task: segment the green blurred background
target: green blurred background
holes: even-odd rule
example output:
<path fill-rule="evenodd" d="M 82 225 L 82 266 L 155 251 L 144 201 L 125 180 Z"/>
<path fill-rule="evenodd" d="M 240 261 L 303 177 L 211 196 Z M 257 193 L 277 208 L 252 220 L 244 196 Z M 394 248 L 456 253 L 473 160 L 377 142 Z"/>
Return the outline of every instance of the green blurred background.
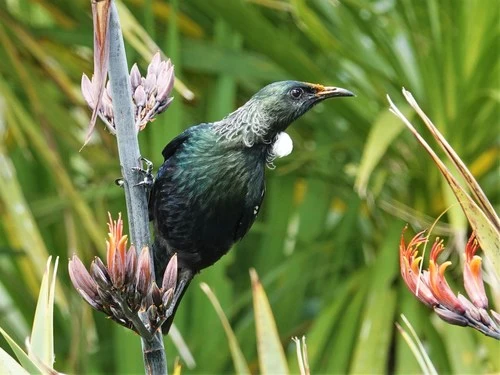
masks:
<path fill-rule="evenodd" d="M 411 232 L 430 227 L 435 218 L 450 206 L 433 233 L 446 238 L 455 265 L 447 277 L 458 290 L 461 281 L 459 256 L 467 234 L 467 223 L 445 183 L 424 151 L 388 110 L 386 93 L 414 120 L 400 93 L 402 85 L 409 90 L 464 160 L 497 208 L 499 200 L 498 177 L 500 75 L 499 66 L 499 0 L 309 0 L 127 0 L 120 6 L 129 62 L 137 62 L 144 73 L 153 45 L 145 44 L 148 35 L 174 62 L 177 76 L 196 96 L 189 103 L 177 91 L 172 107 L 140 135 L 142 155 L 160 166 L 163 145 L 189 125 L 219 119 L 243 103 L 262 86 L 275 80 L 296 79 L 344 87 L 356 93 L 357 98 L 324 102 L 289 128 L 295 151 L 267 173 L 267 196 L 258 220 L 244 240 L 213 268 L 204 270 L 190 288 L 175 321 L 198 365 L 193 369 L 183 368 L 183 373 L 234 373 L 234 369 L 223 329 L 210 302 L 197 285 L 205 280 L 217 294 L 254 373 L 258 368 L 248 268 L 255 267 L 267 291 L 292 371 L 297 372 L 292 336 L 306 334 L 312 373 L 420 373 L 419 366 L 393 324 L 402 312 L 410 319 L 440 373 L 492 373 L 500 371 L 499 344 L 475 331 L 443 324 L 409 293 L 399 277 L 398 246 L 404 223 L 410 223 Z M 78 91 L 82 73 L 92 74 L 92 24 L 89 1 L 25 0 L 0 0 L 0 324 L 21 343 L 29 333 L 40 281 L 48 254 L 61 256 L 55 327 L 56 369 L 68 373 L 143 373 L 139 338 L 93 312 L 72 289 L 67 272 L 67 259 L 75 251 L 88 265 L 94 255 L 104 255 L 107 213 L 125 212 L 123 192 L 113 182 L 120 175 L 115 140 L 99 122 L 91 142 L 80 152 L 90 114 Z M 170 367 L 178 353 L 168 337 L 166 343 Z"/>

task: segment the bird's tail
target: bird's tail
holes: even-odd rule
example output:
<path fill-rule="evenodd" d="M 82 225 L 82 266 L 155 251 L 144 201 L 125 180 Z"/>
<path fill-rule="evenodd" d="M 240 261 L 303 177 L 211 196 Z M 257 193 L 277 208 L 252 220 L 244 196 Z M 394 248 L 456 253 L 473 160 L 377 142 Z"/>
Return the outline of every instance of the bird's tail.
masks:
<path fill-rule="evenodd" d="M 173 307 L 170 307 L 171 313 L 167 320 L 162 324 L 162 332 L 165 336 L 169 331 L 174 319 L 175 314 L 180 303 L 194 275 L 192 271 L 190 270 L 180 268 L 178 271 L 178 277 L 177 284 L 172 301 Z M 155 240 L 152 247 L 154 259 L 155 275 L 156 282 L 158 286 L 162 286 L 163 277 L 170 258 L 173 256 L 174 252 L 159 243 Z"/>

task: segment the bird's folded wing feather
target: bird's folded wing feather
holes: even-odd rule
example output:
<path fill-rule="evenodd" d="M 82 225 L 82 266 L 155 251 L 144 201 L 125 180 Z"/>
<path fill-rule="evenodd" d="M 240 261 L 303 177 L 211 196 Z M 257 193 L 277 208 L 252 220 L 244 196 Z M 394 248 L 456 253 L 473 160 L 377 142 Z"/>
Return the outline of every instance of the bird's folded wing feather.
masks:
<path fill-rule="evenodd" d="M 188 129 L 176 137 L 167 144 L 163 150 L 162 153 L 163 156 L 165 161 L 172 156 L 176 152 L 180 145 L 181 145 L 188 139 L 191 132 L 190 129 Z"/>
<path fill-rule="evenodd" d="M 189 138 L 190 134 L 190 128 L 176 137 L 167 144 L 161 153 L 164 157 L 164 163 L 171 157 L 175 154 L 179 147 Z M 154 199 L 152 198 L 156 195 L 155 186 L 157 184 L 154 184 L 150 192 L 148 205 L 149 211 L 149 219 L 152 220 L 153 218 L 153 207 Z M 159 172 L 156 178 L 161 178 L 161 166 Z"/>

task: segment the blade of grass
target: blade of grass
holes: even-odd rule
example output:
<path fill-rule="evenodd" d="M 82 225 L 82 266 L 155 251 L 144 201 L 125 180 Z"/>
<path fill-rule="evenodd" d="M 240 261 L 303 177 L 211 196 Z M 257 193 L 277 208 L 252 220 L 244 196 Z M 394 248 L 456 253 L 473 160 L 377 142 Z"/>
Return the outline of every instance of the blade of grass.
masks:
<path fill-rule="evenodd" d="M 53 325 L 54 321 L 53 310 L 57 270 L 59 259 L 57 256 L 51 275 L 51 262 L 52 258 L 50 255 L 46 264 L 45 272 L 43 276 L 33 323 L 31 336 L 29 340 L 29 345 L 30 349 L 28 355 L 34 360 L 39 360 L 48 368 L 52 369 L 55 360 L 54 347 L 54 334 Z"/>
<path fill-rule="evenodd" d="M 295 342 L 296 346 L 296 354 L 299 367 L 301 375 L 310 375 L 310 371 L 307 353 L 306 339 L 305 336 L 302 336 L 302 340 L 296 337 L 292 337 L 292 340 Z"/>
<path fill-rule="evenodd" d="M 323 370 L 327 373 L 338 374 L 348 374 L 352 365 L 353 357 L 357 342 L 359 341 L 358 334 L 360 330 L 362 310 L 366 304 L 366 297 L 368 289 L 368 284 L 364 284 L 357 288 L 343 306 L 334 330 L 330 334 L 331 336 L 323 354 L 323 361 L 326 362 L 323 366 Z"/>
<path fill-rule="evenodd" d="M 404 128 L 403 124 L 402 124 L 389 113 L 383 112 L 375 121 L 370 131 L 367 142 L 365 144 L 363 151 L 355 182 L 355 188 L 362 197 L 366 196 L 366 191 L 369 179 L 376 165 L 382 158 L 396 138 Z M 408 109 L 402 111 L 407 114 Z"/>
<path fill-rule="evenodd" d="M 264 374 L 288 374 L 289 372 L 287 363 L 283 348 L 278 333 L 276 325 L 268 299 L 256 272 L 254 269 L 250 269 L 250 274 L 252 285 L 253 299 L 255 319 L 257 343 L 257 348 L 259 356 L 260 373 Z"/>
<path fill-rule="evenodd" d="M 448 360 L 447 355 L 440 341 L 435 339 L 436 334 L 433 336 L 429 336 L 424 333 L 423 326 L 433 328 L 428 321 L 430 313 L 425 306 L 420 304 L 419 300 L 412 294 L 408 292 L 406 285 L 399 281 L 397 286 L 398 292 L 398 302 L 397 317 L 403 313 L 412 324 L 417 334 L 421 337 L 425 337 L 426 350 L 433 355 L 435 367 L 439 369 L 439 372 L 449 372 L 449 367 L 442 364 Z M 393 371 L 397 374 L 414 374 L 422 372 L 420 365 L 415 355 L 405 340 L 399 334 L 399 330 L 397 330 L 394 339 L 395 344 L 394 349 L 394 364 Z M 396 319 L 395 324 L 398 324 Z"/>
<path fill-rule="evenodd" d="M 7 342 L 11 348 L 18 359 L 23 368 L 29 372 L 27 373 L 34 374 L 44 374 L 44 373 L 35 361 L 32 360 L 14 340 L 0 327 L 0 332 Z"/>
<path fill-rule="evenodd" d="M 420 356 L 423 361 L 428 374 L 437 374 L 437 372 L 421 341 L 413 327 L 409 321 L 404 314 L 400 314 L 402 319 L 411 334 L 409 338 L 412 342 L 416 344 L 417 352 L 413 354 Z M 399 327 L 400 333 L 401 331 L 401 327 Z M 408 341 L 405 337 L 405 341 L 409 342 Z M 421 369 L 424 370 L 424 368 Z M 417 358 L 418 361 L 418 357 Z"/>
<path fill-rule="evenodd" d="M 7 375 L 29 375 L 30 373 L 26 370 L 13 358 L 4 350 L 0 346 L 0 373 Z"/>
<path fill-rule="evenodd" d="M 213 306 L 220 320 L 225 332 L 228 342 L 228 343 L 236 373 L 241 374 L 251 374 L 249 368 L 236 337 L 224 312 L 217 298 L 210 288 L 206 283 L 201 283 L 200 286 L 203 291 L 209 299 Z"/>
<path fill-rule="evenodd" d="M 309 355 L 311 366 L 315 369 L 319 371 L 323 356 L 328 345 L 332 337 L 338 337 L 336 329 L 342 322 L 342 312 L 356 290 L 359 294 L 359 287 L 366 278 L 367 273 L 365 271 L 364 275 L 356 274 L 349 278 L 346 282 L 336 286 L 335 298 L 331 299 L 330 303 L 323 308 L 308 331 L 309 347 Z"/>
<path fill-rule="evenodd" d="M 419 348 L 415 343 L 410 335 L 397 323 L 395 323 L 396 326 L 398 330 L 410 349 L 418 363 L 423 374 L 427 375 L 431 374 L 427 366 L 425 359 L 424 360 L 423 355 L 419 350 Z"/>
<path fill-rule="evenodd" d="M 364 308 L 361 327 L 353 357 L 350 371 L 354 373 L 383 373 L 387 365 L 390 354 L 389 348 L 393 335 L 393 322 L 396 308 L 397 294 L 392 284 L 394 279 L 399 275 L 398 260 L 396 254 L 402 225 L 397 221 L 392 223 L 385 235 L 385 239 L 381 246 L 380 252 L 374 265 L 370 288 Z"/>
<path fill-rule="evenodd" d="M 168 335 L 172 342 L 176 348 L 179 354 L 180 359 L 184 362 L 189 369 L 193 369 L 196 368 L 197 364 L 191 351 L 183 337 L 180 332 L 175 323 L 172 325 Z"/>

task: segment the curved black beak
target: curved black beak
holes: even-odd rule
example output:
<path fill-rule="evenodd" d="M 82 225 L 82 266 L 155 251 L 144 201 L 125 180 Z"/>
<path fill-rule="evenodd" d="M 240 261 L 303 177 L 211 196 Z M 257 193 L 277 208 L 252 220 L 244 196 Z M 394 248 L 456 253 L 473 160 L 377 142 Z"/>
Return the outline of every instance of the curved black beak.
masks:
<path fill-rule="evenodd" d="M 347 97 L 356 96 L 352 92 L 346 89 L 338 87 L 333 87 L 323 86 L 316 92 L 315 96 L 320 100 L 333 97 Z"/>

